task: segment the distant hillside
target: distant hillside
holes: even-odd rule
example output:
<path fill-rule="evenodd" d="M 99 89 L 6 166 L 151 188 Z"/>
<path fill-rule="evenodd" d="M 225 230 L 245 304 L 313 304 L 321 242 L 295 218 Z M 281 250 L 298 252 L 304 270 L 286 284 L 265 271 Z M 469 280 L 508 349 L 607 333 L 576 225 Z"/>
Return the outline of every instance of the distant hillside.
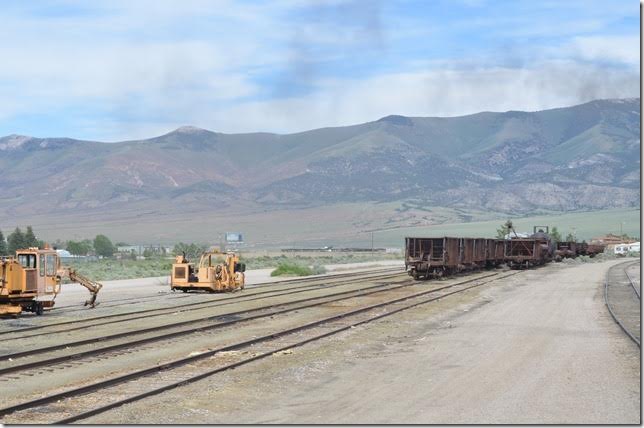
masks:
<path fill-rule="evenodd" d="M 536 112 L 485 112 L 462 117 L 440 118 L 389 116 L 373 122 L 344 127 L 326 128 L 286 135 L 264 133 L 224 134 L 186 126 L 164 135 L 146 140 L 106 143 L 59 138 L 36 138 L 13 135 L 0 138 L 0 224 L 21 224 L 18 218 L 48 211 L 51 217 L 72 213 L 76 215 L 98 213 L 105 217 L 129 210 L 135 217 L 149 212 L 174 211 L 213 213 L 223 209 L 244 212 L 324 206 L 347 202 L 387 203 L 400 200 L 419 208 L 434 206 L 522 214 L 546 210 L 559 211 L 639 206 L 640 164 L 640 99 L 597 100 L 577 106 Z"/>

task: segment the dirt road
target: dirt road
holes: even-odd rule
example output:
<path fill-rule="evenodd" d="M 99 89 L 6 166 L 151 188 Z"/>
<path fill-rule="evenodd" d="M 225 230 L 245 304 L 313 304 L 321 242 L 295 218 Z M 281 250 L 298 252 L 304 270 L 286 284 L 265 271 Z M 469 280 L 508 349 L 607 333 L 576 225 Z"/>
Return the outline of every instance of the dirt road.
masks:
<path fill-rule="evenodd" d="M 603 305 L 602 278 L 609 266 L 620 261 L 574 265 L 559 264 L 523 273 L 494 286 L 486 287 L 459 298 L 441 300 L 350 331 L 319 344 L 296 349 L 292 352 L 135 403 L 86 420 L 90 423 L 373 423 L 463 424 L 467 423 L 552 424 L 640 424 L 640 352 L 613 321 Z"/>

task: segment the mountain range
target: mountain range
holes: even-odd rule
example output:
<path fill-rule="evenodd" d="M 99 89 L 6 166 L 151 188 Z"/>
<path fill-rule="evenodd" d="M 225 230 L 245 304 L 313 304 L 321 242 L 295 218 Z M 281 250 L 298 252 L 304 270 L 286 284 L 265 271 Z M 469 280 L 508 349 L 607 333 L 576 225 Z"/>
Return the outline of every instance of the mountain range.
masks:
<path fill-rule="evenodd" d="M 517 215 L 557 211 L 588 210 L 640 206 L 640 99 L 598 100 L 575 106 L 534 112 L 486 112 L 460 117 L 411 117 L 392 115 L 375 121 L 351 126 L 325 128 L 285 135 L 270 133 L 225 134 L 187 126 L 155 138 L 114 143 L 11 135 L 0 138 L 0 226 L 18 225 L 38 214 L 42 224 L 53 229 L 57 218 L 122 218 L 124 212 L 138 219 L 173 213 L 207 215 L 313 209 L 341 204 L 395 204 L 420 210 L 436 207 Z"/>

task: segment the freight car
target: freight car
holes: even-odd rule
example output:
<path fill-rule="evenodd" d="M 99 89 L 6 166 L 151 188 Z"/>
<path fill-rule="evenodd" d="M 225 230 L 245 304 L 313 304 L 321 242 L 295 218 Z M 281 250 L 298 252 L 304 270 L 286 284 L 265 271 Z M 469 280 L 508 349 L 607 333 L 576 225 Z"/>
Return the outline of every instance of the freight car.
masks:
<path fill-rule="evenodd" d="M 591 258 L 598 254 L 603 253 L 605 249 L 605 245 L 603 244 L 593 243 L 589 244 L 585 242 L 577 243 L 577 255 L 583 255 L 591 257 Z"/>
<path fill-rule="evenodd" d="M 564 258 L 573 258 L 577 256 L 577 243 L 573 241 L 564 241 L 558 242 L 556 244 L 555 260 L 560 261 Z"/>
<path fill-rule="evenodd" d="M 460 258 L 461 238 L 444 237 L 438 238 L 423 238 L 405 237 L 405 267 L 407 272 L 415 279 L 438 277 L 455 272 L 458 268 Z"/>
<path fill-rule="evenodd" d="M 486 268 L 495 268 L 499 266 L 504 263 L 504 240 L 500 239 L 485 239 L 486 259 Z"/>
<path fill-rule="evenodd" d="M 527 268 L 534 266 L 542 265 L 552 260 L 555 254 L 556 246 L 548 234 L 549 231 L 547 226 L 535 226 L 533 235 L 527 238 L 512 238 L 505 241 L 504 252 L 504 258 L 505 262 L 509 267 L 514 269 Z"/>
<path fill-rule="evenodd" d="M 486 243 L 487 239 L 471 238 L 441 237 L 433 238 L 423 238 L 407 237 L 405 245 L 405 264 L 407 272 L 416 279 L 426 279 L 450 275 L 462 271 L 478 269 L 488 266 Z"/>

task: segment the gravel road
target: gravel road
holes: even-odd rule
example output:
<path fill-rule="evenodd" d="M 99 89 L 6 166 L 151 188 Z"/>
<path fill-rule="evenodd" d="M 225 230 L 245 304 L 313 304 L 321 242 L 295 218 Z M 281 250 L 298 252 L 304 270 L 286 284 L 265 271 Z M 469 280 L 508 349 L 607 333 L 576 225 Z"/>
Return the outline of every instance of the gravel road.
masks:
<path fill-rule="evenodd" d="M 395 315 L 373 324 L 354 329 L 323 342 L 295 349 L 292 353 L 277 356 L 87 419 L 85 423 L 328 423 L 408 423 L 441 424 L 495 423 L 516 424 L 640 424 L 640 352 L 613 321 L 603 304 L 602 283 L 606 270 L 619 261 L 574 265 L 556 264 L 522 273 L 494 284 Z"/>

